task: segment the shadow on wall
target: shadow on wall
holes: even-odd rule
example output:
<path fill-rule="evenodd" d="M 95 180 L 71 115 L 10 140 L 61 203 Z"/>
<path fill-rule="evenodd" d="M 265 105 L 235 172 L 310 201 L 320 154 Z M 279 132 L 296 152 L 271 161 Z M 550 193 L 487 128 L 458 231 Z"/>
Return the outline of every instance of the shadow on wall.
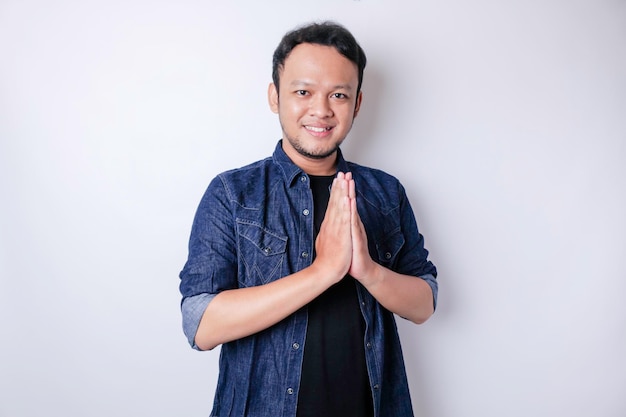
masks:
<path fill-rule="evenodd" d="M 369 149 L 376 146 L 376 141 L 381 139 L 382 135 L 377 134 L 384 122 L 381 118 L 381 107 L 383 95 L 384 78 L 381 72 L 375 67 L 368 67 L 365 70 L 362 88 L 363 95 L 363 99 L 360 110 L 349 135 L 342 147 L 345 151 L 345 155 L 348 160 L 357 163 L 365 159 Z"/>

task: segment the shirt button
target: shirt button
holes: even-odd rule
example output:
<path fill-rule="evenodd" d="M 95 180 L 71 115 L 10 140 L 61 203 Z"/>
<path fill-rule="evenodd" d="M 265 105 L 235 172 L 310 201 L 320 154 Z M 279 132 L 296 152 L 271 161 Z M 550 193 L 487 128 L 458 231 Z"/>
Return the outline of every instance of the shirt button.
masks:
<path fill-rule="evenodd" d="M 379 389 L 379 385 L 377 384 L 376 384 L 373 386 L 374 390 L 378 390 Z"/>
<path fill-rule="evenodd" d="M 305 251 L 301 253 L 301 257 L 303 258 L 307 258 L 309 254 L 307 254 L 309 253 Z"/>
<path fill-rule="evenodd" d="M 371 349 L 372 346 L 370 342 L 367 342 L 366 345 L 367 348 L 370 349 Z"/>
<path fill-rule="evenodd" d="M 292 395 L 294 392 L 293 388 L 288 388 L 287 390 L 287 394 Z"/>
<path fill-rule="evenodd" d="M 303 215 L 308 216 L 310 213 L 309 209 L 304 209 L 302 212 Z"/>
<path fill-rule="evenodd" d="M 304 176 L 301 176 L 300 180 L 302 181 L 300 182 L 304 182 L 303 183 L 307 181 L 307 177 L 303 175 Z"/>
<path fill-rule="evenodd" d="M 300 346 L 299 343 L 295 342 L 297 343 L 294 343 L 293 342 L 292 347 L 294 350 L 298 350 Z"/>
<path fill-rule="evenodd" d="M 386 259 L 390 259 L 392 256 L 390 252 L 386 252 L 388 253 L 385 253 L 385 257 Z"/>

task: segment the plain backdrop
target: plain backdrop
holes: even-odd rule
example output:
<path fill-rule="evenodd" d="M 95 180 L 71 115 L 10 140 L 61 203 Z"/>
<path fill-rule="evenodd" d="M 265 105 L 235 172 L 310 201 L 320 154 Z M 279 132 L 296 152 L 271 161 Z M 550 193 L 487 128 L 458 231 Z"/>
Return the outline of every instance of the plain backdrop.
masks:
<path fill-rule="evenodd" d="M 334 19 L 350 28 L 368 54 L 362 110 L 343 148 L 347 159 L 386 170 L 404 182 L 439 275 L 440 291 L 438 312 L 420 327 L 399 321 L 416 416 L 429 417 L 624 417 L 626 410 L 626 2 L 622 0 L 400 1 L 353 0 L 291 1 L 56 1 L 2 0 L 0 12 L 0 417 L 78 416 L 209 416 L 213 398 L 219 352 L 193 352 L 182 335 L 177 276 L 185 261 L 191 221 L 202 193 L 215 174 L 269 156 L 281 134 L 276 116 L 268 109 L 266 93 L 271 77 L 271 55 L 284 32 L 312 20 Z"/>

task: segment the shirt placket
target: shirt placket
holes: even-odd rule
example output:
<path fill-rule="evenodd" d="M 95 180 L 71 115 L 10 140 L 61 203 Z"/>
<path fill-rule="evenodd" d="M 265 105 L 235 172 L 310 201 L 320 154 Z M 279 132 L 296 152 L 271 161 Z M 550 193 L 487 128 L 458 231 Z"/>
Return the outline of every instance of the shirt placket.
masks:
<path fill-rule="evenodd" d="M 297 267 L 298 271 L 311 265 L 313 253 L 313 203 L 308 176 L 302 173 L 294 186 L 290 191 L 290 195 L 295 201 L 294 207 L 298 210 L 299 228 L 295 233 L 298 237 L 298 244 L 295 250 L 298 258 Z M 298 393 L 300 382 L 307 323 L 307 314 L 306 309 L 302 309 L 294 314 L 293 332 L 289 342 L 288 352 L 289 358 L 288 371 L 284 389 L 285 398 L 283 412 L 283 417 L 292 417 L 296 415 Z"/>
<path fill-rule="evenodd" d="M 375 415 L 377 417 L 381 398 L 380 381 L 381 375 L 376 355 L 377 349 L 377 343 L 381 343 L 375 339 L 371 314 L 372 310 L 372 306 L 368 304 L 372 302 L 369 298 L 365 296 L 365 290 L 360 287 L 357 290 L 360 308 L 366 325 L 365 337 L 364 338 L 366 362 L 369 377 L 369 381 L 374 405 Z"/>

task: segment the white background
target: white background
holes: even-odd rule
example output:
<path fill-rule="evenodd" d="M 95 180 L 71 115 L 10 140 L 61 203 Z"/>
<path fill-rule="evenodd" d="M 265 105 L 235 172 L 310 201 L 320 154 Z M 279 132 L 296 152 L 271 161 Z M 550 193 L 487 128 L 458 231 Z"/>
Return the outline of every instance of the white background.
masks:
<path fill-rule="evenodd" d="M 387 170 L 404 182 L 440 276 L 439 309 L 424 326 L 400 324 L 416 415 L 427 417 L 565 416 L 622 417 L 626 414 L 626 61 L 626 4 L 623 0 L 401 1 L 354 0 L 230 2 L 190 1 L 55 1 L 3 0 L 0 6 L 0 417 L 47 416 L 209 416 L 216 379 L 218 351 L 199 353 L 188 348 L 180 326 L 178 274 L 183 265 L 192 218 L 203 191 L 215 174 L 270 155 L 280 134 L 278 122 L 265 101 L 273 51 L 284 32 L 307 21 L 332 18 L 351 29 L 368 54 L 362 111 L 343 149 L 348 159 Z"/>

